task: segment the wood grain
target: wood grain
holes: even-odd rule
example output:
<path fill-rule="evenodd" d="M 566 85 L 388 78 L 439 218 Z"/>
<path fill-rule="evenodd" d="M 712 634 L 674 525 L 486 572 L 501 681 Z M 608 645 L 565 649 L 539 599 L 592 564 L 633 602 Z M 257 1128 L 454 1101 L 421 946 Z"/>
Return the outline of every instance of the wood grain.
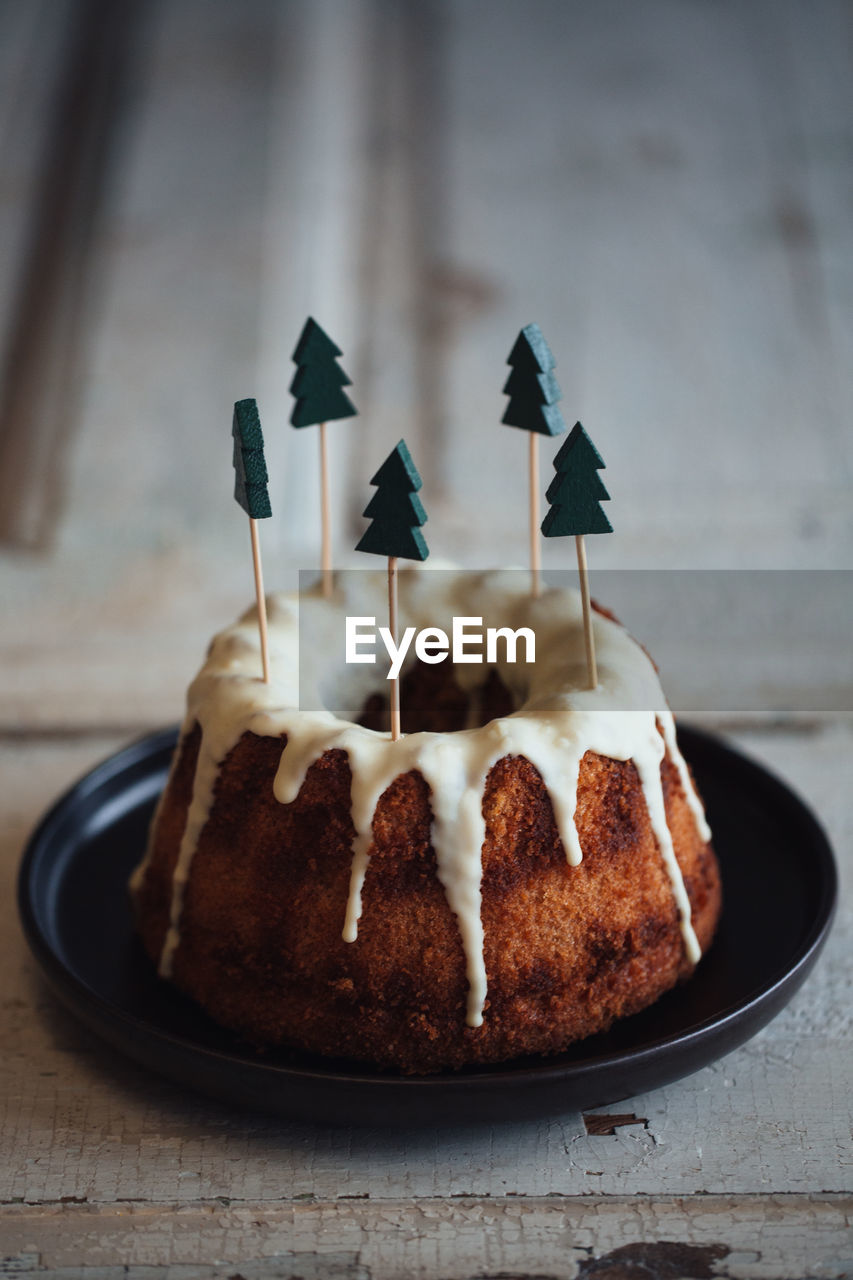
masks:
<path fill-rule="evenodd" d="M 106 0 L 86 0 L 72 10 L 63 5 L 66 44 L 27 224 L 16 295 L 9 311 L 0 383 L 0 543 L 32 549 L 44 548 L 52 539 L 62 507 L 64 458 L 77 413 L 88 319 L 94 293 L 98 235 L 116 156 L 116 131 L 120 123 L 141 0 L 117 7 Z"/>
<path fill-rule="evenodd" d="M 765 1280 L 800 1274 L 834 1278 L 850 1261 L 849 1198 L 810 1199 L 759 1195 L 746 1204 L 730 1197 L 706 1196 L 698 1208 L 673 1198 L 606 1198 L 594 1196 L 572 1200 L 497 1198 L 388 1202 L 380 1212 L 368 1201 L 263 1205 L 126 1205 L 95 1215 L 83 1205 L 13 1209 L 0 1222 L 0 1241 L 17 1274 L 37 1274 L 52 1280 L 69 1280 L 97 1266 L 91 1280 L 147 1280 L 158 1273 L 179 1280 L 233 1277 L 236 1265 L 245 1277 L 298 1277 L 309 1280 L 397 1280 L 402 1274 L 415 1280 L 470 1280 L 474 1275 L 486 1280 L 568 1280 L 597 1273 L 608 1277 L 642 1275 L 643 1280 L 711 1280 L 712 1276 Z"/>

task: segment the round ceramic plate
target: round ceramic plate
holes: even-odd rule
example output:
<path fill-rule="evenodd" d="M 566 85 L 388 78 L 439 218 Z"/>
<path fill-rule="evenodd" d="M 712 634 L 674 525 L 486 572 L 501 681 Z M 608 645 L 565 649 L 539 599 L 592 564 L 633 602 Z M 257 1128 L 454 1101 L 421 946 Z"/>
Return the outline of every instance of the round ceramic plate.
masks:
<path fill-rule="evenodd" d="M 828 933 L 837 894 L 837 873 L 826 837 L 808 808 L 779 780 L 711 735 L 681 726 L 678 737 L 706 803 L 724 883 L 724 913 L 716 939 L 692 978 L 647 1010 L 553 1058 L 519 1060 L 497 1067 L 420 1077 L 388 1075 L 357 1064 L 289 1053 L 260 1054 L 211 1022 L 195 1005 L 159 979 L 133 932 L 127 889 L 129 872 L 142 856 L 152 811 L 166 778 L 176 734 L 172 729 L 142 739 L 100 764 L 56 803 L 30 839 L 19 875 L 19 907 L 27 939 L 48 981 L 62 1001 L 95 1032 L 149 1068 L 220 1099 L 302 1121 L 390 1126 L 500 1120 L 603 1106 L 687 1075 L 736 1047 L 759 1030 L 790 999 L 812 967 Z"/>

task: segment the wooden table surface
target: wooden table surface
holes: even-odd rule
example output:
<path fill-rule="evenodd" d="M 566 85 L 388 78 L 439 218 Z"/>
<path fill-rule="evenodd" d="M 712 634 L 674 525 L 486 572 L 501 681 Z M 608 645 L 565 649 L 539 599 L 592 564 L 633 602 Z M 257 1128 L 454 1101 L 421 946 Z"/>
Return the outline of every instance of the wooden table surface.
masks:
<path fill-rule="evenodd" d="M 842 0 L 416 0 L 126 0 L 0 1 L 0 330 L 5 364 L 0 402 L 0 714 L 3 1110 L 0 1125 L 0 1275 L 188 1280 L 198 1277 L 507 1278 L 834 1277 L 853 1273 L 851 1095 L 853 1047 L 853 694 L 850 683 L 853 541 L 853 8 Z M 432 554 L 477 566 L 525 562 L 525 441 L 500 423 L 505 357 L 520 326 L 537 319 L 556 353 L 566 419 L 582 418 L 607 460 L 614 534 L 590 548 L 595 571 L 675 569 L 673 595 L 700 569 L 784 571 L 777 584 L 832 584 L 796 636 L 758 619 L 741 656 L 706 645 L 692 675 L 705 692 L 693 710 L 789 782 L 821 817 L 840 861 L 843 900 L 820 965 L 787 1009 L 744 1047 L 685 1080 L 605 1110 L 636 1117 L 616 1129 L 574 1113 L 443 1132 L 318 1129 L 230 1109 L 156 1078 L 104 1047 L 59 1007 L 42 982 L 17 925 L 13 885 L 24 840 L 44 809 L 87 768 L 138 734 L 174 721 L 208 637 L 252 596 L 246 522 L 231 499 L 230 408 L 236 398 L 258 396 L 267 437 L 274 518 L 261 529 L 268 585 L 288 586 L 318 559 L 315 433 L 288 429 L 292 345 L 308 312 L 342 345 L 360 417 L 331 427 L 337 563 L 351 563 L 370 474 L 402 434 L 423 472 Z M 566 547 L 548 544 L 545 565 L 561 567 Z M 690 651 L 678 690 L 689 705 Z"/>

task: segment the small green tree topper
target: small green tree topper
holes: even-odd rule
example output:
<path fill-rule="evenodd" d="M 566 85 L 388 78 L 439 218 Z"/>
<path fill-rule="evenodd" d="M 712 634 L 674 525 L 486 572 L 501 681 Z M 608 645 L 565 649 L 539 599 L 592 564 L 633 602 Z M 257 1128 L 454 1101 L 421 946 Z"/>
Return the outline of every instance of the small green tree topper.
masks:
<path fill-rule="evenodd" d="M 397 558 L 425 561 L 430 553 L 420 528 L 427 521 L 427 514 L 416 493 L 423 484 L 405 442 L 401 439 L 372 478 L 370 483 L 378 488 L 363 513 L 373 520 L 357 545 L 356 550 L 387 556 L 388 562 L 389 631 L 395 646 L 397 638 Z M 401 737 L 400 697 L 398 676 L 389 674 L 390 681 L 391 740 L 396 741 Z"/>
<path fill-rule="evenodd" d="M 401 439 L 369 482 L 378 488 L 362 514 L 373 520 L 355 549 L 388 557 L 424 561 L 428 557 L 429 551 L 420 528 L 427 520 L 427 514 L 416 492 L 422 487 L 422 481 L 404 441 Z"/>
<path fill-rule="evenodd" d="M 298 367 L 289 389 L 296 399 L 290 420 L 294 427 L 300 428 L 357 415 L 356 409 L 342 388 L 351 384 L 351 380 L 336 360 L 343 353 L 315 321 L 310 316 L 304 326 L 292 357 Z"/>
<path fill-rule="evenodd" d="M 539 533 L 539 470 L 538 443 L 540 435 L 553 436 L 565 431 L 565 424 L 557 404 L 562 394 L 553 372 L 555 360 L 538 325 L 531 322 L 521 330 L 507 360 L 512 369 L 503 389 L 510 399 L 502 419 L 503 423 L 528 431 L 529 473 L 529 536 L 532 596 L 538 596 L 540 588 L 541 552 Z"/>
<path fill-rule="evenodd" d="M 264 443 L 256 401 L 252 398 L 235 402 L 232 424 L 233 448 L 233 463 L 235 471 L 235 498 L 249 517 L 257 606 L 263 677 L 265 684 L 270 682 L 269 650 L 266 609 L 257 521 L 272 516 L 267 487 L 268 476 L 264 458 Z"/>
<path fill-rule="evenodd" d="M 265 463 L 263 438 L 256 400 L 245 399 L 235 403 L 232 425 L 233 447 L 233 462 L 235 473 L 234 497 L 251 519 L 269 518 L 272 514 L 268 493 L 268 475 Z"/>
<path fill-rule="evenodd" d="M 336 361 L 342 351 L 310 316 L 305 324 L 293 354 L 293 360 L 298 366 L 290 388 L 296 399 L 290 420 L 294 428 L 319 425 L 321 509 L 321 553 L 323 593 L 327 598 L 331 597 L 333 588 L 330 489 L 326 426 L 327 422 L 355 415 L 357 410 L 342 389 L 352 381 Z"/>
<path fill-rule="evenodd" d="M 612 532 L 612 525 L 599 505 L 610 497 L 598 473 L 606 465 L 579 421 L 574 427 L 554 458 L 555 475 L 546 493 L 550 506 L 541 527 L 545 536 L 574 536 L 581 592 L 589 689 L 597 689 L 598 682 L 585 542 L 585 534 Z"/>
<path fill-rule="evenodd" d="M 556 473 L 546 493 L 550 507 L 541 525 L 542 533 L 547 537 L 574 536 L 612 532 L 612 526 L 599 503 L 610 496 L 598 472 L 606 465 L 582 426 L 578 421 L 556 454 L 553 463 Z"/>
<path fill-rule="evenodd" d="M 502 391 L 510 398 L 501 422 L 541 435 L 556 436 L 565 431 L 565 423 L 557 404 L 562 394 L 553 372 L 556 363 L 538 324 L 531 323 L 521 330 L 507 360 L 512 369 Z"/>

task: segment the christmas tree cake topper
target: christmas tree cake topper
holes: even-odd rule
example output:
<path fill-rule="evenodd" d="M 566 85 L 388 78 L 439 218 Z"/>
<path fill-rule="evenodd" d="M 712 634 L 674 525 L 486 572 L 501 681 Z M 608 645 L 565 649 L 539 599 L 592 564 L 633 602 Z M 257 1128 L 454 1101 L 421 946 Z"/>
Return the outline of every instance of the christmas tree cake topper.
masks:
<path fill-rule="evenodd" d="M 317 323 L 308 317 L 291 358 L 298 366 L 289 389 L 296 399 L 290 419 L 291 424 L 297 428 L 313 425 L 319 425 L 321 494 L 321 529 L 323 592 L 328 598 L 332 591 L 330 498 L 326 427 L 327 422 L 357 415 L 357 410 L 343 390 L 344 386 L 351 385 L 351 380 L 336 360 L 343 353 Z"/>
<path fill-rule="evenodd" d="M 598 683 L 589 592 L 585 535 L 612 532 L 612 527 L 599 502 L 609 499 L 609 494 L 598 472 L 606 465 L 582 425 L 578 421 L 556 454 L 553 463 L 556 473 L 545 495 L 550 505 L 541 527 L 546 537 L 575 536 L 583 609 L 584 627 L 589 683 L 591 688 L 596 688 Z"/>
<path fill-rule="evenodd" d="M 604 462 L 582 425 L 578 421 L 554 457 L 553 463 L 556 473 L 546 493 L 550 508 L 541 524 L 544 536 L 581 536 L 588 534 L 612 532 L 612 526 L 599 503 L 610 496 L 598 472 L 606 466 Z"/>
<path fill-rule="evenodd" d="M 373 520 L 355 549 L 394 558 L 402 558 L 424 561 L 430 553 L 420 528 L 428 518 L 417 493 L 423 485 L 405 442 L 401 439 L 369 482 L 378 488 L 362 514 Z"/>
<path fill-rule="evenodd" d="M 532 595 L 538 595 L 541 563 L 539 537 L 538 440 L 540 435 L 553 436 L 561 434 L 566 427 L 557 404 L 561 397 L 561 392 L 553 372 L 556 363 L 538 324 L 528 324 L 520 332 L 507 360 L 512 369 L 502 391 L 510 398 L 501 422 L 526 430 L 529 434 L 529 503 L 530 511 L 529 530 Z"/>
<path fill-rule="evenodd" d="M 235 499 L 249 517 L 264 682 L 269 684 L 270 676 L 266 609 L 257 521 L 272 515 L 267 486 L 268 476 L 264 456 L 264 442 L 256 402 L 253 398 L 235 402 L 232 424 L 233 448 L 233 462 L 235 473 Z"/>
<path fill-rule="evenodd" d="M 297 366 L 290 389 L 296 400 L 290 419 L 292 426 L 299 428 L 357 415 L 357 410 L 341 388 L 351 385 L 351 379 L 339 365 L 337 360 L 342 354 L 341 350 L 310 316 L 303 328 L 292 357 Z"/>
<path fill-rule="evenodd" d="M 427 514 L 417 494 L 423 484 L 405 442 L 402 438 L 370 480 L 377 490 L 365 508 L 364 515 L 372 521 L 357 545 L 356 550 L 387 556 L 388 562 L 389 631 L 395 647 L 397 643 L 397 558 L 425 561 L 430 553 L 420 528 L 427 520 Z M 394 676 L 391 680 L 391 737 L 394 742 L 400 738 L 400 702 L 398 678 Z"/>
<path fill-rule="evenodd" d="M 503 393 L 511 397 L 501 422 L 538 434 L 556 436 L 565 431 L 565 424 L 557 404 L 561 397 L 560 388 L 552 372 L 556 363 L 538 324 L 529 324 L 521 330 L 507 360 L 512 370 L 505 383 Z"/>
<path fill-rule="evenodd" d="M 267 518 L 272 515 L 267 488 L 268 475 L 265 463 L 263 437 L 256 402 L 253 398 L 235 402 L 232 424 L 233 450 L 233 463 L 235 474 L 234 497 L 251 519 Z"/>

